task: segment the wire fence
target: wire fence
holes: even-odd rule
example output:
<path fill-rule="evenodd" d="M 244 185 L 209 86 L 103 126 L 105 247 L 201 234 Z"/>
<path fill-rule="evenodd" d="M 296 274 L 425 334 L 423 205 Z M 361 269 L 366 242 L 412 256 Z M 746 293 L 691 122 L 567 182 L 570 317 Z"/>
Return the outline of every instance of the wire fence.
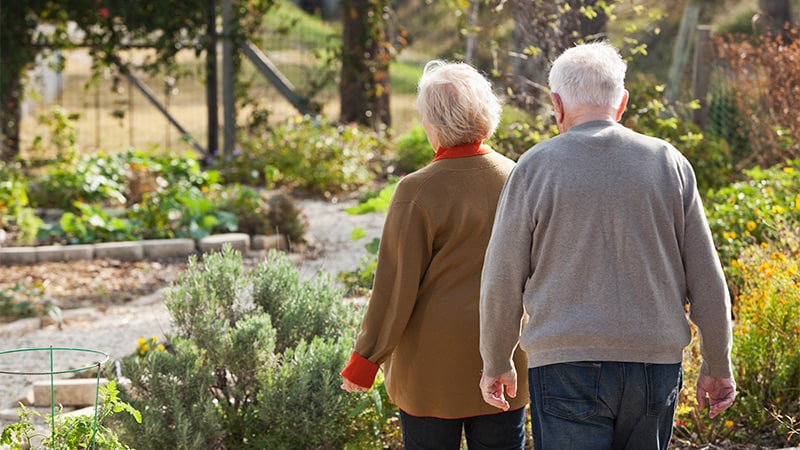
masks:
<path fill-rule="evenodd" d="M 21 123 L 21 150 L 28 156 L 53 157 L 54 145 L 49 145 L 53 132 L 54 108 L 60 108 L 66 114 L 72 114 L 76 142 L 83 151 L 116 153 L 130 149 L 164 149 L 176 152 L 194 151 L 193 140 L 202 148 L 209 149 L 205 54 L 198 56 L 189 50 L 178 53 L 178 75 L 151 75 L 133 71 L 133 75 L 147 87 L 155 99 L 189 135 L 190 140 L 125 76 L 107 69 L 94 78 L 92 58 L 86 48 L 55 53 L 50 60 L 42 60 L 28 75 L 28 98 L 23 107 L 23 119 Z M 302 30 L 290 33 L 267 31 L 255 45 L 267 54 L 300 95 L 309 97 L 322 108 L 321 113 L 332 116 L 337 114 L 337 89 L 330 68 L 322 67 L 325 62 L 311 47 L 323 49 L 328 45 L 324 35 L 302 35 Z M 278 121 L 299 113 L 264 76 L 246 58 L 242 58 L 237 79 L 248 100 L 237 105 L 237 125 L 243 125 L 255 109 L 267 110 L 271 121 Z M 153 54 L 147 50 L 132 50 L 122 54 L 126 60 L 135 62 Z M 218 88 L 218 123 L 222 126 L 221 84 Z M 55 58 L 63 58 L 64 70 L 57 72 L 52 68 Z M 219 55 L 217 79 L 221 82 L 223 58 Z"/>

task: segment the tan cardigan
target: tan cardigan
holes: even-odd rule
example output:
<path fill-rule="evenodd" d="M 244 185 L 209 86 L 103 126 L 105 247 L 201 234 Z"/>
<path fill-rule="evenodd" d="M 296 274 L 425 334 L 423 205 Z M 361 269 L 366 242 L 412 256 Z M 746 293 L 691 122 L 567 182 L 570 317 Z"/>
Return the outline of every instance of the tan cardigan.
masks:
<path fill-rule="evenodd" d="M 438 160 L 401 180 L 391 202 L 383 230 L 373 291 L 351 361 L 342 373 L 345 377 L 366 387 L 371 386 L 379 364 L 383 366 L 389 398 L 410 415 L 454 418 L 497 413 L 502 411 L 486 404 L 482 399 L 479 387 L 482 363 L 479 351 L 479 306 L 480 276 L 498 199 L 503 185 L 514 164 L 511 160 L 495 152 L 482 155 Z M 523 407 L 528 403 L 526 362 L 524 353 L 520 351 L 514 356 L 519 373 L 518 394 L 512 401 L 512 409 Z"/>

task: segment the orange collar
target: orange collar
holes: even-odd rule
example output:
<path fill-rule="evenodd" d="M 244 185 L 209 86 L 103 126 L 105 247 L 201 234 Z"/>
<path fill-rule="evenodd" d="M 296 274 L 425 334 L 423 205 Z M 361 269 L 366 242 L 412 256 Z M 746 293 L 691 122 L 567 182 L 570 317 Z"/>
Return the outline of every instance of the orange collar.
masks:
<path fill-rule="evenodd" d="M 440 147 L 437 149 L 434 161 L 447 158 L 459 158 L 487 154 L 492 151 L 489 147 L 482 145 L 482 141 L 477 141 L 477 142 L 465 144 L 453 147 Z"/>

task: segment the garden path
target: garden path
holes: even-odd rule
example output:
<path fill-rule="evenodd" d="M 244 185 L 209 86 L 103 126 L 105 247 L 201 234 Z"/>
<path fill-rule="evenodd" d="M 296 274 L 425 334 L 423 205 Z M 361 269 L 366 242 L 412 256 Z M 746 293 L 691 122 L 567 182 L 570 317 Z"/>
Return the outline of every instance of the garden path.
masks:
<path fill-rule="evenodd" d="M 36 319 L 24 319 L 0 326 L 0 351 L 31 348 L 73 348 L 97 350 L 107 353 L 113 361 L 134 352 L 139 338 L 162 337 L 170 330 L 170 318 L 160 289 L 120 305 L 114 305 L 102 308 L 92 307 L 65 311 L 64 322 L 62 327 Z M 385 214 L 349 215 L 345 209 L 356 204 L 354 199 L 333 202 L 316 200 L 298 200 L 298 206 L 308 223 L 307 234 L 308 244 L 303 252 L 298 255 L 298 267 L 302 277 L 312 278 L 321 271 L 335 276 L 342 271 L 355 269 L 366 252 L 363 246 L 374 237 L 379 237 Z M 0 354 L 0 370 L 27 372 L 49 372 L 49 351 Z M 34 381 L 50 378 L 40 376 L 0 374 L 0 410 L 15 408 L 19 399 L 27 392 Z M 54 352 L 54 370 L 69 369 L 85 366 L 95 360 L 96 354 L 74 351 Z M 363 228 L 368 236 L 357 241 L 350 240 L 350 234 L 355 227 Z M 250 254 L 246 259 L 248 263 L 258 262 L 264 254 Z M 162 272 L 177 270 L 182 266 L 159 266 Z M 160 279 L 168 280 L 176 277 L 161 274 Z"/>

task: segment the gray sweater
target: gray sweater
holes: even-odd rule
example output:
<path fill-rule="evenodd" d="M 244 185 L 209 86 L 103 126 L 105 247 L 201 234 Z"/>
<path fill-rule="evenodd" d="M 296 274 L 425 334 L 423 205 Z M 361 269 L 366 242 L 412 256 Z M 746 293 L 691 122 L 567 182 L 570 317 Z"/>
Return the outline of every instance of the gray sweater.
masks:
<path fill-rule="evenodd" d="M 634 132 L 613 121 L 594 121 L 572 127 L 568 132 L 534 146 L 520 158 L 503 189 L 482 273 L 480 343 L 485 375 L 496 376 L 512 369 L 511 354 L 518 343 L 528 354 L 528 367 L 575 361 L 611 361 L 657 363 L 679 363 L 692 337 L 688 319 L 696 324 L 701 337 L 702 372 L 719 377 L 731 377 L 731 316 L 729 295 L 690 164 L 670 143 Z"/>

